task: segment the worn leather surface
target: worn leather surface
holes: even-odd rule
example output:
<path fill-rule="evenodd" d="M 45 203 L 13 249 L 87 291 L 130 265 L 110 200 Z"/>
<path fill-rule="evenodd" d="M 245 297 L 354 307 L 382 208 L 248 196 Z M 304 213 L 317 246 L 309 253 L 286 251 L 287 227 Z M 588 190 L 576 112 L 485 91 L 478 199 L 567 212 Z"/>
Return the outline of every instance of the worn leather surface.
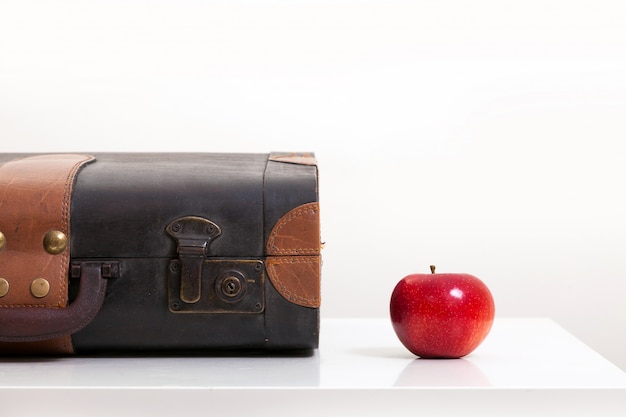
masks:
<path fill-rule="evenodd" d="M 52 355 L 61 355 L 73 353 L 73 347 L 71 337 L 70 335 L 64 337 L 34 342 L 0 342 L 0 352 L 6 354 L 24 356 L 38 356 L 43 354 Z"/>
<path fill-rule="evenodd" d="M 80 278 L 80 289 L 78 297 L 69 306 L 61 308 L 22 307 L 0 312 L 0 341 L 15 342 L 33 342 L 58 338 L 63 338 L 80 330 L 90 323 L 99 311 L 104 301 L 107 287 L 107 280 L 102 277 L 101 263 L 85 263 L 82 267 L 82 272 Z"/>
<path fill-rule="evenodd" d="M 268 274 L 275 287 L 281 295 L 291 302 L 302 306 L 314 308 L 320 307 L 320 256 L 277 256 L 267 258 L 267 265 Z"/>
<path fill-rule="evenodd" d="M 315 202 L 301 205 L 286 214 L 276 223 L 269 236 L 266 249 L 267 253 L 267 268 L 269 277 L 278 292 L 291 302 L 307 307 L 316 308 L 320 306 L 320 277 L 321 277 L 319 204 Z"/>
<path fill-rule="evenodd" d="M 253 314 L 174 313 L 169 310 L 168 297 L 170 262 L 179 259 L 177 240 L 167 233 L 167 225 L 185 216 L 197 216 L 214 222 L 222 232 L 207 246 L 207 257 L 211 259 L 248 259 L 263 260 L 264 254 L 264 176 L 268 154 L 221 154 L 179 153 L 175 154 L 96 154 L 97 161 L 85 167 L 77 178 L 72 204 L 72 251 L 74 261 L 106 259 L 120 261 L 120 277 L 109 280 L 105 302 L 95 319 L 82 330 L 72 336 L 77 353 L 93 353 L 105 351 L 153 352 L 158 351 L 201 351 L 231 349 L 262 349 L 266 347 L 266 310 Z M 296 323 L 275 323 L 291 332 Z M 215 291 L 212 287 L 203 286 L 201 291 Z M 278 347 L 290 346 L 288 339 Z M 76 282 L 70 281 L 70 295 Z"/>
<path fill-rule="evenodd" d="M 263 172 L 267 163 L 267 154 L 205 154 L 199 153 L 139 154 L 96 154 L 97 161 L 83 168 L 76 181 L 72 205 L 72 247 L 72 257 L 77 258 L 139 258 L 176 257 L 176 241 L 164 231 L 169 223 L 184 216 L 196 216 L 208 219 L 219 226 L 223 233 L 210 244 L 210 257 L 262 257 L 264 252 L 263 229 Z"/>
<path fill-rule="evenodd" d="M 318 255 L 320 252 L 320 230 L 319 207 L 319 203 L 307 203 L 292 210 L 282 217 L 273 228 L 268 238 L 266 251 L 268 256 L 303 255 Z"/>
<path fill-rule="evenodd" d="M 297 267 L 316 277 L 315 285 L 319 285 L 319 274 L 311 271 L 319 266 L 315 243 L 293 246 L 313 253 L 294 255 L 286 244 L 288 237 L 274 236 L 275 255 L 266 255 L 266 243 L 275 225 L 293 209 L 318 200 L 317 170 L 312 154 L 96 154 L 97 161 L 81 169 L 73 188 L 71 203 L 71 251 L 73 262 L 119 262 L 120 277 L 109 279 L 104 302 L 96 317 L 82 329 L 72 335 L 72 343 L 77 353 L 185 351 L 206 352 L 228 349 L 309 349 L 317 347 L 319 332 L 319 309 L 296 304 L 278 292 L 278 288 L 288 291 L 295 270 L 282 260 L 298 257 Z M 209 219 L 219 225 L 223 233 L 209 245 L 208 256 L 213 259 L 249 259 L 263 261 L 286 279 L 286 286 L 280 281 L 264 280 L 265 310 L 252 314 L 175 314 L 168 309 L 168 279 L 171 262 L 178 259 L 176 241 L 166 233 L 167 224 L 184 216 L 198 216 Z M 289 296 L 293 301 L 301 297 L 314 306 L 318 289 L 298 290 Z M 69 304 L 74 304 L 82 279 L 70 279 Z M 0 155 L 0 161 L 9 161 L 25 155 Z M 283 233 L 293 226 L 287 222 L 281 227 Z M 281 271 L 289 266 L 289 272 Z"/>
<path fill-rule="evenodd" d="M 43 238 L 48 231 L 58 230 L 70 237 L 70 208 L 72 188 L 77 172 L 83 164 L 90 162 L 93 158 L 87 155 L 58 154 L 30 156 L 9 161 L 0 166 L 0 229 L 6 238 L 6 246 L 0 253 L 0 276 L 8 281 L 10 287 L 8 293 L 0 299 L 0 313 L 5 317 L 10 316 L 11 312 L 23 308 L 62 308 L 66 306 L 68 298 L 68 272 L 70 257 L 69 245 L 62 253 L 54 255 L 47 252 L 43 244 Z M 44 278 L 51 285 L 48 294 L 40 298 L 33 296 L 30 289 L 32 281 L 38 278 Z M 57 344 L 67 350 L 67 339 L 63 338 Z"/>

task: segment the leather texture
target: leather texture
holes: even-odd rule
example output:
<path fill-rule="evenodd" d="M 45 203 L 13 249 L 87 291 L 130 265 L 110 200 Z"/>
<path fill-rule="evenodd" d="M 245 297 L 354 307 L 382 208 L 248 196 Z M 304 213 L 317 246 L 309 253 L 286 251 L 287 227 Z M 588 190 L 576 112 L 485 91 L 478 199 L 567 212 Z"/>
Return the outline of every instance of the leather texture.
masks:
<path fill-rule="evenodd" d="M 282 217 L 273 228 L 269 236 L 267 243 L 266 252 L 268 256 L 301 255 L 319 255 L 321 246 L 320 241 L 320 228 L 319 203 L 307 203 L 292 210 Z"/>
<path fill-rule="evenodd" d="M 26 356 L 39 356 L 43 354 L 50 355 L 65 355 L 74 353 L 71 337 L 70 335 L 64 337 L 34 342 L 0 342 L 0 352 L 4 354 Z"/>
<path fill-rule="evenodd" d="M 280 294 L 290 301 L 301 306 L 316 308 L 320 307 L 321 302 L 320 291 L 321 263 L 320 252 L 321 248 L 320 231 L 319 204 L 315 202 L 302 205 L 290 211 L 279 220 L 271 231 L 267 243 L 266 251 L 268 256 L 266 263 L 269 278 Z"/>
<path fill-rule="evenodd" d="M 61 253 L 56 255 L 50 254 L 44 249 L 43 240 L 46 233 L 52 230 L 59 230 L 70 238 L 70 206 L 71 192 L 75 176 L 81 165 L 91 160 L 93 157 L 82 155 L 44 155 L 28 157 L 8 162 L 0 167 L 0 229 L 6 238 L 6 246 L 0 254 L 0 276 L 9 282 L 10 290 L 4 297 L 0 298 L 0 308 L 33 307 L 65 307 L 67 300 L 67 288 L 70 253 L 69 247 Z M 32 281 L 38 278 L 44 278 L 50 283 L 50 290 L 46 296 L 39 298 L 32 295 L 30 288 Z"/>
<path fill-rule="evenodd" d="M 102 277 L 101 265 L 97 263 L 83 265 L 82 270 L 79 295 L 69 306 L 62 308 L 51 308 L 29 307 L 15 308 L 8 312 L 4 311 L 0 316 L 0 341 L 13 342 L 30 342 L 62 338 L 80 330 L 90 323 L 99 311 L 105 298 L 107 284 L 107 280 Z"/>
<path fill-rule="evenodd" d="M 96 161 L 81 168 L 71 191 L 71 215 L 67 232 L 70 240 L 72 273 L 65 308 L 60 305 L 35 307 L 41 314 L 28 317 L 32 306 L 21 301 L 25 314 L 19 315 L 15 325 L 0 326 L 0 339 L 13 342 L 0 342 L 0 353 L 5 345 L 31 350 L 44 349 L 41 353 L 60 353 L 67 347 L 67 337 L 56 337 L 72 331 L 71 344 L 77 354 L 173 352 L 205 352 L 251 350 L 305 350 L 317 348 L 319 333 L 319 219 L 317 168 L 313 154 L 214 154 L 192 153 L 160 154 L 104 154 L 96 154 Z M 253 262 L 266 267 L 259 270 L 258 291 L 264 298 L 264 304 L 254 311 L 238 311 L 234 302 L 232 312 L 177 312 L 170 298 L 171 280 L 180 278 L 174 267 L 181 262 L 180 243 L 166 231 L 169 224 L 188 215 L 210 220 L 220 228 L 221 234 L 207 245 L 206 262 Z M 76 278 L 74 265 L 90 266 L 115 264 L 117 273 L 103 281 L 96 267 L 90 268 Z M 202 277 L 202 301 L 216 296 L 218 277 L 209 274 Z M 30 155 L 0 154 L 0 164 L 9 165 L 18 159 L 31 163 Z M 0 257 L 13 251 L 14 233 L 1 223 L 0 230 L 7 234 L 7 245 Z M 76 309 L 90 299 L 92 307 L 83 310 L 84 320 L 74 321 Z M 0 269 L 0 276 L 10 281 L 9 296 L 14 289 L 12 274 Z M 45 341 L 18 342 L 14 340 L 33 340 L 52 336 L 57 348 Z M 0 187 L 0 197 L 7 200 L 17 190 L 5 190 L 4 198 Z M 42 247 L 40 238 L 31 251 L 38 253 Z M 28 215 L 38 219 L 39 209 L 32 209 Z M 47 163 L 51 157 L 38 157 L 38 163 Z M 52 317 L 59 309 L 70 315 Z M 5 302 L 7 311 L 19 309 Z M 104 302 L 99 306 L 104 292 Z"/>
<path fill-rule="evenodd" d="M 0 313 L 6 318 L 12 312 L 27 308 L 54 309 L 65 308 L 68 300 L 68 272 L 70 257 L 69 246 L 59 254 L 48 253 L 44 247 L 43 241 L 47 231 L 58 230 L 70 238 L 70 206 L 73 184 L 78 170 L 85 164 L 94 159 L 90 155 L 57 154 L 29 156 L 9 161 L 0 166 L 0 230 L 6 238 L 5 248 L 0 252 L 0 277 L 6 279 L 9 284 L 9 292 L 0 299 Z M 46 279 L 50 287 L 46 295 L 37 297 L 32 294 L 31 287 L 33 281 L 40 278 Z M 61 347 L 69 351 L 67 339 L 63 338 L 54 349 Z M 27 327 L 33 323 L 27 320 L 21 324 Z"/>
<path fill-rule="evenodd" d="M 286 299 L 295 304 L 306 307 L 315 308 L 319 308 L 321 303 L 320 290 L 320 260 L 319 256 L 293 256 L 281 257 L 268 257 L 266 266 L 271 281 L 279 293 Z"/>

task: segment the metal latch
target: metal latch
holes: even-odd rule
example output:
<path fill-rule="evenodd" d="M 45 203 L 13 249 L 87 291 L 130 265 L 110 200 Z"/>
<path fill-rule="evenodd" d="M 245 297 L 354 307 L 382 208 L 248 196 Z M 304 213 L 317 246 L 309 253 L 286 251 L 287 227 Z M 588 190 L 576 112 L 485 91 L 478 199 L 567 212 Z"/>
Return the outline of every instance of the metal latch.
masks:
<path fill-rule="evenodd" d="M 221 228 L 215 223 L 205 218 L 193 216 L 187 216 L 171 222 L 166 228 L 166 232 L 177 241 L 178 259 L 172 260 L 169 265 L 168 294 L 169 311 L 176 313 L 258 313 L 264 310 L 264 265 L 261 259 L 233 259 L 209 257 L 209 244 L 222 233 Z"/>
<path fill-rule="evenodd" d="M 186 303 L 195 303 L 200 300 L 201 294 L 202 272 L 202 265 L 208 253 L 208 247 L 212 240 L 221 235 L 221 229 L 216 224 L 209 220 L 204 218 L 192 216 L 187 216 L 172 222 L 166 228 L 167 233 L 177 240 L 178 244 L 177 250 L 182 266 L 180 282 L 180 299 Z"/>

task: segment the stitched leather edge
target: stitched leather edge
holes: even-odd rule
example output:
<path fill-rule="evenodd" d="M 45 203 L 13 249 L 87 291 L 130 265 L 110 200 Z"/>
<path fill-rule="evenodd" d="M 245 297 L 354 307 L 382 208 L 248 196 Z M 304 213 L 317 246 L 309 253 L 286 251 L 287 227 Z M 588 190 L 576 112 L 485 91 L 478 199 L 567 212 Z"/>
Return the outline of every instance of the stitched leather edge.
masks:
<path fill-rule="evenodd" d="M 321 303 L 320 289 L 321 283 L 321 255 L 319 208 L 319 203 L 313 202 L 301 205 L 286 213 L 276 224 L 268 237 L 266 248 L 267 255 L 266 264 L 269 279 L 280 294 L 289 301 L 298 305 L 314 308 L 319 308 Z"/>
<path fill-rule="evenodd" d="M 266 264 L 270 280 L 278 292 L 286 299 L 292 303 L 306 307 L 315 308 L 319 308 L 321 304 L 320 287 L 321 260 L 320 256 L 288 256 L 284 257 L 269 257 Z"/>
<path fill-rule="evenodd" d="M 267 251 L 268 255 L 314 255 L 320 253 L 320 233 L 319 210 L 319 203 L 315 202 L 305 204 L 297 207 L 286 214 L 277 222 L 268 238 L 267 247 Z"/>
<path fill-rule="evenodd" d="M 48 227 L 57 228 L 66 235 L 68 242 L 70 241 L 70 209 L 72 189 L 78 170 L 85 164 L 95 159 L 90 155 L 62 154 L 49 154 L 45 155 L 34 155 L 9 161 L 0 168 L 9 170 L 8 177 L 4 177 L 2 200 L 0 206 L 12 204 L 12 208 L 8 209 L 12 217 L 3 219 L 4 227 L 8 227 L 8 221 L 14 221 L 8 235 L 21 236 L 22 243 L 16 248 L 10 249 L 11 242 L 8 238 L 7 248 L 0 255 L 0 260 L 4 277 L 12 281 L 20 282 L 21 292 L 19 296 L 13 291 L 0 300 L 0 308 L 39 307 L 65 307 L 67 303 L 67 286 L 70 255 L 70 247 L 58 255 L 50 255 L 42 248 L 40 240 Z M 50 295 L 42 299 L 33 298 L 28 292 L 26 283 L 35 278 L 43 276 L 51 281 Z M 20 213 L 19 198 L 15 201 L 16 195 L 22 192 L 26 193 L 28 202 L 34 199 L 40 204 Z M 49 274 L 44 274 L 31 264 L 35 260 L 42 268 L 46 268 Z M 13 179 L 18 178 L 23 174 L 24 178 L 14 184 Z M 40 212 L 43 223 L 38 224 Z M 0 216 L 6 215 L 5 211 L 0 210 Z M 31 275 L 24 275 L 25 270 Z M 29 236 L 28 230 L 34 234 Z"/>
<path fill-rule="evenodd" d="M 6 162 L 0 165 L 0 170 L 12 162 L 18 165 L 22 162 L 40 164 L 52 163 L 54 175 L 65 176 L 64 180 L 59 184 L 62 188 L 58 209 L 60 214 L 59 219 L 59 229 L 65 234 L 70 242 L 70 209 L 73 185 L 80 169 L 86 164 L 95 160 L 94 156 L 79 154 L 48 154 L 46 155 L 33 155 Z M 21 302 L 4 304 L 0 305 L 0 309 L 27 308 L 47 308 L 51 307 L 64 308 L 67 304 L 67 298 L 68 273 L 70 258 L 70 249 L 69 244 L 67 249 L 59 255 L 60 261 L 56 260 L 56 269 L 53 292 L 45 302 Z M 42 342 L 15 343 L 1 343 L 0 351 L 6 352 L 29 353 L 68 354 L 74 353 L 71 337 L 66 335 Z M 44 196 L 47 191 L 48 179 L 44 168 L 39 185 Z M 9 188 L 5 188 L 6 193 L 3 198 L 12 198 Z M 32 277 L 23 277 L 20 279 L 32 279 Z M 19 276 L 19 270 L 14 272 Z M 67 169 L 64 175 L 63 169 Z M 48 183 L 53 184 L 55 180 Z"/>

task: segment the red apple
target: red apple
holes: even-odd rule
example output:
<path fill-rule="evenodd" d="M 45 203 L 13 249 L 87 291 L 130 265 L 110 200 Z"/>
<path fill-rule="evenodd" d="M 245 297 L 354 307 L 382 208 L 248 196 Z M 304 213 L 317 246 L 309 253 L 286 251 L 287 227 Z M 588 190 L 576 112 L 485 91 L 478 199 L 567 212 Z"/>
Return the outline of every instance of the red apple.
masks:
<path fill-rule="evenodd" d="M 390 314 L 393 327 L 402 344 L 415 355 L 424 358 L 458 358 L 469 354 L 480 345 L 491 329 L 495 313 L 495 307 L 492 294 L 484 283 L 474 276 L 467 274 L 450 273 L 444 274 L 436 273 L 431 265 L 431 274 L 414 274 L 406 276 L 396 286 L 392 294 L 390 304 Z"/>

